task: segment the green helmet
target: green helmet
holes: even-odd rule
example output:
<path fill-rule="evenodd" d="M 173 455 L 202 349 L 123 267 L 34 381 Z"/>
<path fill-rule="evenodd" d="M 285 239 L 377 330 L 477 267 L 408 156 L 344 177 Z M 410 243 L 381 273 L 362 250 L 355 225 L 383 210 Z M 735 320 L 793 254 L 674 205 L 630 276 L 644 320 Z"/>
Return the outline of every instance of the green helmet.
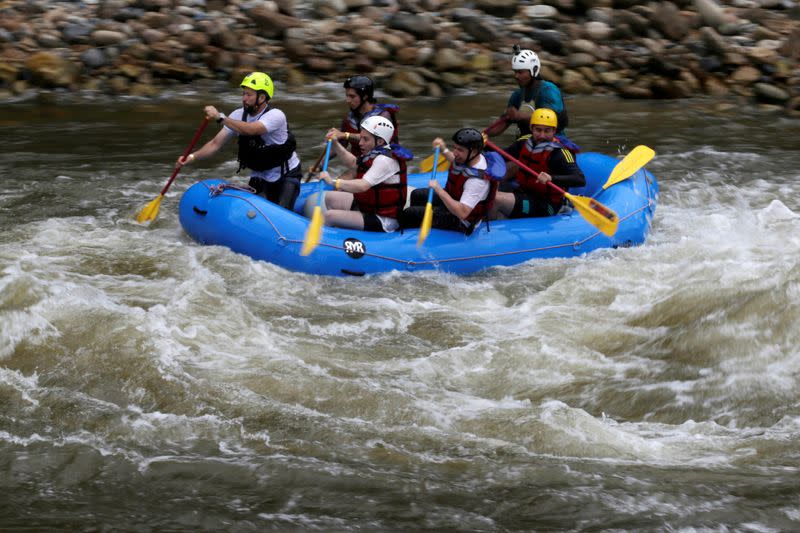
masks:
<path fill-rule="evenodd" d="M 274 92 L 274 86 L 272 80 L 266 73 L 260 72 L 252 72 L 243 79 L 239 87 L 248 88 L 257 91 L 264 91 L 271 100 Z"/>

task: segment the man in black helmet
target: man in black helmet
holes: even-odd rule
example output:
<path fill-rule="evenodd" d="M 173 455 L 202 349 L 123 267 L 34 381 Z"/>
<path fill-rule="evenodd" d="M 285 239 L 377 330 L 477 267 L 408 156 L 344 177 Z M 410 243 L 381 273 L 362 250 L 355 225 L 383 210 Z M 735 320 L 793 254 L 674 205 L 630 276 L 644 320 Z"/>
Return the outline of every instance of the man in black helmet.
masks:
<path fill-rule="evenodd" d="M 390 120 L 394 127 L 394 135 L 391 142 L 398 144 L 398 126 L 396 115 L 399 111 L 399 106 L 392 104 L 378 104 L 374 96 L 374 83 L 372 79 L 363 75 L 356 75 L 346 79 L 344 83 L 346 101 L 349 108 L 348 114 L 344 117 L 340 129 L 332 128 L 328 131 L 328 136 L 333 135 L 344 145 L 349 145 L 349 151 L 357 157 L 361 155 L 358 142 L 359 138 L 359 125 L 367 118 L 374 116 L 381 116 Z"/>
<path fill-rule="evenodd" d="M 430 179 L 429 186 L 434 190 L 432 227 L 436 228 L 460 231 L 469 236 L 480 221 L 488 217 L 497 189 L 497 180 L 505 174 L 506 168 L 503 159 L 495 152 L 483 152 L 484 142 L 482 134 L 474 128 L 461 128 L 453 136 L 453 150 L 448 149 L 442 138 L 436 138 L 432 143 L 434 147 L 439 147 L 444 157 L 451 163 L 446 184 L 443 188 L 436 180 Z M 423 219 L 428 194 L 427 189 L 415 189 L 411 195 L 411 205 L 402 212 L 399 219 L 402 228 L 419 227 Z"/>

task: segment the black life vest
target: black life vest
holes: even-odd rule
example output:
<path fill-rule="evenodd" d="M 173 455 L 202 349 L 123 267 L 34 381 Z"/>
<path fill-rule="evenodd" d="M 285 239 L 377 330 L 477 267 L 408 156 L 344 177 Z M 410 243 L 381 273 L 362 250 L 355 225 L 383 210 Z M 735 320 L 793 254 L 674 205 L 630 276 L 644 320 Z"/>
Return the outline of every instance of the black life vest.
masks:
<path fill-rule="evenodd" d="M 237 173 L 245 167 L 255 171 L 265 171 L 277 167 L 281 167 L 281 177 L 289 171 L 288 162 L 295 151 L 297 145 L 295 137 L 289 128 L 287 123 L 287 138 L 284 143 L 267 145 L 260 134 L 251 136 L 239 135 L 238 140 L 238 156 L 239 166 Z M 247 122 L 247 112 L 243 110 L 242 121 Z M 256 118 L 258 119 L 272 108 L 268 107 Z"/>
<path fill-rule="evenodd" d="M 407 182 L 407 169 L 406 160 L 408 159 L 402 150 L 396 150 L 382 146 L 373 149 L 358 160 L 356 179 L 362 179 L 374 163 L 376 158 L 381 155 L 390 157 L 399 163 L 399 183 L 388 184 L 384 181 L 363 192 L 354 194 L 359 210 L 363 213 L 370 213 L 391 218 L 397 218 L 400 210 L 406 202 Z"/>

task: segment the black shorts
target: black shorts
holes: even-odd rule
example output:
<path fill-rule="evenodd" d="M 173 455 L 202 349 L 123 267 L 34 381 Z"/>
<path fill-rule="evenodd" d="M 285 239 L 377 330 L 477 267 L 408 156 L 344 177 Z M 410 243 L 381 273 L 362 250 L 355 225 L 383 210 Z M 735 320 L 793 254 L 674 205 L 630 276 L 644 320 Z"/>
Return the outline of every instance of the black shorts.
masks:
<path fill-rule="evenodd" d="M 378 216 L 372 213 L 362 213 L 363 220 L 364 226 L 364 231 L 377 232 L 385 232 L 382 224 Z M 357 201 L 354 198 L 350 211 L 360 211 Z"/>
<path fill-rule="evenodd" d="M 555 215 L 559 211 L 561 206 L 556 206 L 542 199 L 529 196 L 522 192 L 518 191 L 514 191 L 515 203 L 512 211 L 508 218 L 518 218 L 543 217 Z"/>
<path fill-rule="evenodd" d="M 383 226 L 380 220 L 377 215 L 370 213 L 362 213 L 364 221 L 364 231 L 377 232 L 384 232 Z"/>

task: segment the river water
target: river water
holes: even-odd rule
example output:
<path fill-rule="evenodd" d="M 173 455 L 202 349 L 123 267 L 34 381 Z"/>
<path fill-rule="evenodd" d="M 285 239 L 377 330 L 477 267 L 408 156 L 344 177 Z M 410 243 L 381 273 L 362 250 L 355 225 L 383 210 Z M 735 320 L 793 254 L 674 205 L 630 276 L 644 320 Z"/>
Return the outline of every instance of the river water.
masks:
<path fill-rule="evenodd" d="M 155 102 L 57 97 L 2 104 L 0 122 L 0 529 L 52 530 L 415 531 L 647 530 L 784 531 L 800 529 L 800 264 L 800 122 L 753 109 L 720 109 L 707 100 L 669 103 L 590 98 L 569 100 L 573 138 L 586 149 L 620 155 L 643 143 L 659 154 L 647 167 L 660 179 L 661 195 L 649 241 L 639 248 L 600 251 L 581 258 L 540 261 L 463 278 L 437 273 L 338 279 L 291 273 L 220 248 L 198 246 L 183 234 L 176 215 L 179 193 L 199 178 L 235 176 L 235 151 L 180 174 L 151 226 L 136 225 L 133 214 L 157 195 L 201 120 L 202 104 L 213 103 L 230 112 L 239 101 L 234 90 L 229 94 L 176 94 Z M 401 139 L 421 157 L 429 154 L 430 140 L 464 125 L 486 126 L 504 106 L 504 94 L 401 103 Z M 325 128 L 338 122 L 345 108 L 338 88 L 320 87 L 314 99 L 276 99 L 297 132 L 305 165 L 318 157 Z"/>

